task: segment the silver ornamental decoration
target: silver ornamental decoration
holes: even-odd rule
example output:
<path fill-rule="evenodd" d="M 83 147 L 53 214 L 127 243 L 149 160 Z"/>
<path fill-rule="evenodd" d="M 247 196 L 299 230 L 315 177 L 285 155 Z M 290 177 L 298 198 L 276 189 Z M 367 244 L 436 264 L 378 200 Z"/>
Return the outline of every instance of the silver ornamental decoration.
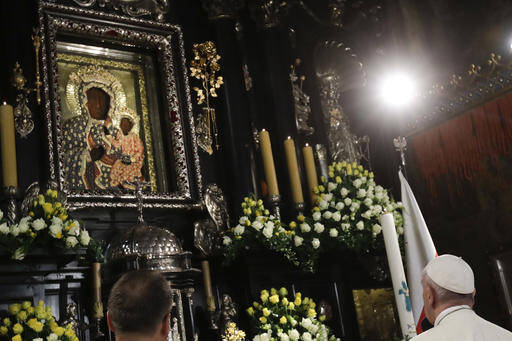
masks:
<path fill-rule="evenodd" d="M 296 72 L 296 67 L 300 65 L 300 59 L 297 59 L 295 65 L 291 65 L 289 77 L 291 82 L 293 98 L 294 100 L 295 117 L 297 129 L 300 134 L 309 135 L 314 134 L 314 128 L 309 125 L 308 122 L 311 111 L 310 96 L 306 94 L 303 90 L 302 86 L 305 79 L 305 76 L 298 76 Z"/>
<path fill-rule="evenodd" d="M 83 7 L 91 7 L 97 4 L 100 7 L 110 7 L 116 10 L 120 10 L 125 14 L 133 17 L 148 16 L 154 16 L 156 20 L 161 22 L 165 20 L 165 15 L 169 9 L 169 0 L 71 0 Z"/>
<path fill-rule="evenodd" d="M 330 157 L 332 161 L 353 161 L 360 162 L 363 160 L 369 161 L 369 151 L 368 149 L 369 137 L 365 136 L 361 137 L 352 134 L 347 116 L 343 110 L 341 97 L 343 92 L 354 89 L 359 88 L 364 85 L 365 79 L 365 75 L 362 69 L 362 64 L 358 61 L 357 56 L 353 54 L 350 48 L 339 42 L 333 41 L 325 41 L 317 46 L 315 53 L 315 61 L 316 75 L 319 81 L 320 87 L 321 103 L 325 126 L 328 133 L 328 137 Z"/>

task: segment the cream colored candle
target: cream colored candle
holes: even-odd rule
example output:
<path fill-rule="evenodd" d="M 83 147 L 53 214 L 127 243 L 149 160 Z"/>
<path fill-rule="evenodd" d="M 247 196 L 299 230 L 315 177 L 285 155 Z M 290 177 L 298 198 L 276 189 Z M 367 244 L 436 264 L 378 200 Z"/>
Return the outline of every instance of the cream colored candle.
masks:
<path fill-rule="evenodd" d="M 13 107 L 5 102 L 0 106 L 0 138 L 2 163 L 3 177 L 3 184 L 5 188 L 11 186 L 16 187 L 18 186 L 17 171 L 16 154 L 15 137 L 14 122 Z"/>
<path fill-rule="evenodd" d="M 215 304 L 215 300 L 213 294 L 213 290 L 211 280 L 210 268 L 208 260 L 203 260 L 201 263 L 203 275 L 203 283 L 204 285 L 206 302 L 208 311 L 212 312 L 216 310 Z"/>
<path fill-rule="evenodd" d="M 311 205 L 315 205 L 317 197 L 314 192 L 314 188 L 318 186 L 318 180 L 315 163 L 312 147 L 307 144 L 302 148 L 303 153 L 304 161 L 306 171 L 308 186 L 310 191 Z"/>
<path fill-rule="evenodd" d="M 279 191 L 272 152 L 272 150 L 269 133 L 264 129 L 260 131 L 260 146 L 263 163 L 268 190 L 269 195 L 272 196 L 279 195 Z"/>
<path fill-rule="evenodd" d="M 295 147 L 294 140 L 289 136 L 284 142 L 284 146 L 286 157 L 289 176 L 291 189 L 294 203 L 303 203 L 304 201 L 297 160 Z"/>
<path fill-rule="evenodd" d="M 93 318 L 99 319 L 103 317 L 103 308 L 101 294 L 101 263 L 97 262 L 93 262 L 91 267 L 91 271 L 93 294 Z"/>

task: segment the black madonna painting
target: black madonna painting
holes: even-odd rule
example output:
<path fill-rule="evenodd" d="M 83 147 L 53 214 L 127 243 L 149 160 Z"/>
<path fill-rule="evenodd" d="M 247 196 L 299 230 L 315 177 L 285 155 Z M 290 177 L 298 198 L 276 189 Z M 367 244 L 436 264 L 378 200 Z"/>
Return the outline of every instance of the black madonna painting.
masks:
<path fill-rule="evenodd" d="M 69 190 L 90 190 L 94 191 L 122 189 L 133 189 L 135 180 L 150 182 L 153 191 L 157 189 L 157 184 L 153 146 L 144 77 L 141 67 L 132 63 L 108 60 L 72 54 L 58 53 L 57 58 L 59 77 L 59 94 L 61 98 L 62 113 L 61 120 L 61 152 L 64 177 Z"/>

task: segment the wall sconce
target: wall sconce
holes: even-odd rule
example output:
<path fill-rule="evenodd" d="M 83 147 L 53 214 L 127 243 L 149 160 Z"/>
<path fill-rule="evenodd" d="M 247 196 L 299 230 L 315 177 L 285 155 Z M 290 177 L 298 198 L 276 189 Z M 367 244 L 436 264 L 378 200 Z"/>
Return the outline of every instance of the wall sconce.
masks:
<path fill-rule="evenodd" d="M 15 129 L 22 138 L 26 138 L 27 135 L 31 133 L 34 127 L 34 122 L 32 117 L 32 113 L 28 105 L 29 95 L 34 92 L 36 93 L 37 104 L 41 105 L 41 93 L 40 89 L 42 84 L 40 77 L 39 53 L 41 44 L 40 30 L 36 27 L 32 36 L 33 45 L 35 54 L 36 70 L 35 88 L 27 87 L 27 80 L 24 75 L 20 64 L 18 61 L 12 71 L 11 85 L 19 92 L 16 99 L 16 105 L 14 109 L 15 125 Z"/>

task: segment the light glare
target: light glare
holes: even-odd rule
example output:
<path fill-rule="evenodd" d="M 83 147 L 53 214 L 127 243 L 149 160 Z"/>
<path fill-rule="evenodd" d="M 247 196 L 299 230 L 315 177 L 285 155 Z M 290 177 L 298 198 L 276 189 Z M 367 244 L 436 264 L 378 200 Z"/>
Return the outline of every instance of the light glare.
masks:
<path fill-rule="evenodd" d="M 380 94 L 383 101 L 392 106 L 397 107 L 406 105 L 410 103 L 414 97 L 416 92 L 415 85 L 411 78 L 406 75 L 402 73 L 394 73 L 396 74 L 391 74 L 384 78 L 381 84 L 380 89 Z"/>

